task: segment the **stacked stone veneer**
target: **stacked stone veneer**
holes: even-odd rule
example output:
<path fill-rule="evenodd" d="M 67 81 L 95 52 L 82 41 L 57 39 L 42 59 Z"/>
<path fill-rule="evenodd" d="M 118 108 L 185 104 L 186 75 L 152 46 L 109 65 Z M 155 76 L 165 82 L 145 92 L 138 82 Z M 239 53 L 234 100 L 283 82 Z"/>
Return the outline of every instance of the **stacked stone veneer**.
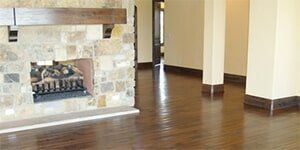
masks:
<path fill-rule="evenodd" d="M 77 25 L 37 26 L 19 26 L 19 33 L 18 42 L 14 43 L 8 43 L 8 36 L 7 27 L 0 27 L 0 122 L 57 114 L 120 106 L 133 106 L 134 104 L 134 48 L 134 29 L 133 25 L 134 19 L 134 0 L 0 0 L 0 7 L 21 7 L 44 8 L 59 7 L 68 8 L 72 7 L 81 8 L 127 8 L 128 23 L 121 25 L 115 25 L 111 39 L 102 39 L 102 25 Z M 61 61 L 81 58 L 92 58 L 94 66 L 94 94 L 92 97 L 78 98 L 49 102 L 35 104 L 33 101 L 32 90 L 30 79 L 31 62 L 47 60 L 52 60 Z"/>

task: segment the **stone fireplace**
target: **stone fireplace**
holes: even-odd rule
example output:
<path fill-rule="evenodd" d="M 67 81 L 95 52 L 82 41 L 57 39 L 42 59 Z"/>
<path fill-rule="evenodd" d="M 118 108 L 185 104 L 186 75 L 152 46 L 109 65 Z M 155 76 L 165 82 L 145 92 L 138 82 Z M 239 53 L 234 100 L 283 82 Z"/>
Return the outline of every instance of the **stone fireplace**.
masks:
<path fill-rule="evenodd" d="M 12 43 L 8 43 L 8 32 L 7 27 L 0 27 L 0 123 L 8 121 L 40 117 L 51 115 L 100 109 L 109 107 L 130 106 L 134 106 L 134 88 L 135 84 L 134 77 L 134 28 L 133 26 L 134 0 L 87 0 L 45 0 L 37 1 L 33 0 L 23 1 L 0 0 L 0 7 L 54 8 L 127 8 L 127 24 L 115 24 L 112 34 L 110 38 L 103 38 L 103 25 L 66 25 L 44 26 L 19 26 L 18 42 Z"/>

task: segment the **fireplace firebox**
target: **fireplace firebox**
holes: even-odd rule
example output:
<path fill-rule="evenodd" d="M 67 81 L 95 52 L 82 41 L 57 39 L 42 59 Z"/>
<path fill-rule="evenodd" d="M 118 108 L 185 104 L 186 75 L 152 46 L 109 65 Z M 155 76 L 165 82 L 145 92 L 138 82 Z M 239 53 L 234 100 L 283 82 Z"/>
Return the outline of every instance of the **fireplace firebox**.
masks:
<path fill-rule="evenodd" d="M 43 61 L 35 62 L 31 63 L 31 83 L 33 92 L 34 102 L 36 103 L 64 99 L 78 97 L 91 96 L 93 93 L 92 69 L 92 61 L 88 59 L 77 59 L 79 60 L 61 61 Z"/>

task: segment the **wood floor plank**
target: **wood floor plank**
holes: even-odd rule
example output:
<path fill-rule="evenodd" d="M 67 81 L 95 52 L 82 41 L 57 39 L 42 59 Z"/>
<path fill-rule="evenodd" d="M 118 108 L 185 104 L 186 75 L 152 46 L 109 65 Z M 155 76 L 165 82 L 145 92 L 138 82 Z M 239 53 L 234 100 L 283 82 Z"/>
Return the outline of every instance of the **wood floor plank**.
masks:
<path fill-rule="evenodd" d="M 122 150 L 131 149 L 235 149 L 265 150 L 270 149 L 300 149 L 300 117 L 299 108 L 295 108 L 276 112 L 271 117 L 268 111 L 252 107 L 244 106 L 243 102 L 245 90 L 244 85 L 233 83 L 225 83 L 225 94 L 221 96 L 211 97 L 203 96 L 201 92 L 201 79 L 197 77 L 189 76 L 181 74 L 158 72 L 153 74 L 151 70 L 143 70 L 138 73 L 136 96 L 136 107 L 140 109 L 140 115 L 134 116 L 125 116 L 106 119 L 98 121 L 92 121 L 72 124 L 9 134 L 0 135 L 0 150 L 13 149 L 26 149 L 30 150 L 35 149 L 93 149 L 97 150 L 102 149 L 118 149 Z"/>

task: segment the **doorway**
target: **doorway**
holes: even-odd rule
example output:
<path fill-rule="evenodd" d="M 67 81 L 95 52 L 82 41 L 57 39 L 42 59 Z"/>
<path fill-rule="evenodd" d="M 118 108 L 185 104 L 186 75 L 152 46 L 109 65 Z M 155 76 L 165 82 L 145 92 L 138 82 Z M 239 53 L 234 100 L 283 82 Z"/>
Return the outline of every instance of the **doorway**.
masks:
<path fill-rule="evenodd" d="M 152 4 L 153 14 L 153 65 L 154 67 L 163 63 L 164 51 L 164 11 L 165 5 L 164 0 L 153 0 L 153 6 Z"/>

